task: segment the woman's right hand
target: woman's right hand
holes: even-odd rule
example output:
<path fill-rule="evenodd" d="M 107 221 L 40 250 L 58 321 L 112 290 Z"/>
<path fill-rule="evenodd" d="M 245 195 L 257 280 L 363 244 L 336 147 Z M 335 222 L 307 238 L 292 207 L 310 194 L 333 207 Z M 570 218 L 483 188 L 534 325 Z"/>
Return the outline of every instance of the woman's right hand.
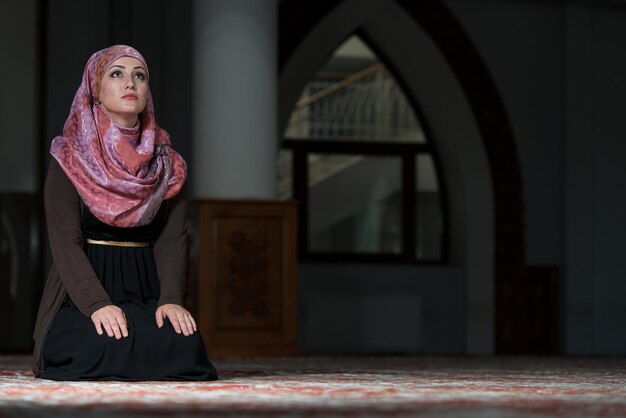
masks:
<path fill-rule="evenodd" d="M 117 306 L 113 305 L 108 305 L 99 309 L 92 314 L 91 318 L 96 328 L 98 334 L 103 335 L 103 328 L 109 337 L 115 336 L 116 339 L 120 339 L 128 336 L 127 323 L 123 310 Z"/>

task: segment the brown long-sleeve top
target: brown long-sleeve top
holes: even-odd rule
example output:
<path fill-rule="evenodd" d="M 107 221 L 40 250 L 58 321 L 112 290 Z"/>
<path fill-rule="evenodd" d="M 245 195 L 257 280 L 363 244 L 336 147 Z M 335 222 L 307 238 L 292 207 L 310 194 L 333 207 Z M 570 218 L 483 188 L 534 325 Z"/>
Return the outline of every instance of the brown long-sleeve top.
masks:
<path fill-rule="evenodd" d="M 83 248 L 85 240 L 82 225 L 81 199 L 73 185 L 56 160 L 52 157 L 45 182 L 44 193 L 45 211 L 53 263 L 44 288 L 33 336 L 35 341 L 33 360 L 33 371 L 37 374 L 42 368 L 42 348 L 51 323 L 64 298 L 68 294 L 79 311 L 88 317 L 97 310 L 112 303 L 90 263 Z M 184 198 L 184 189 L 171 200 L 167 221 L 153 247 L 161 291 L 158 306 L 169 303 L 182 305 L 186 271 L 186 251 L 185 226 L 187 204 Z"/>

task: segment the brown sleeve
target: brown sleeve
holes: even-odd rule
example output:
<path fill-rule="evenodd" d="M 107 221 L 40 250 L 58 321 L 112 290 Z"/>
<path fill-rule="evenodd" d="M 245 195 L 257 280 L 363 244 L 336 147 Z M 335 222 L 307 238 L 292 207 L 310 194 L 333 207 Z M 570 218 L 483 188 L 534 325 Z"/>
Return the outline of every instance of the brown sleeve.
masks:
<path fill-rule="evenodd" d="M 160 298 L 158 302 L 158 306 L 169 303 L 179 305 L 183 304 L 184 291 L 186 276 L 186 249 L 187 245 L 185 229 L 187 202 L 184 196 L 184 190 L 181 190 L 175 197 L 170 200 L 170 206 L 168 219 L 164 227 L 154 245 L 154 252 L 157 270 L 160 282 Z"/>
<path fill-rule="evenodd" d="M 62 282 L 73 302 L 80 311 L 88 317 L 97 310 L 112 303 L 91 265 L 84 251 L 84 238 L 80 210 L 80 198 L 76 190 L 56 160 L 52 157 L 46 179 L 44 190 L 44 200 L 49 239 L 53 260 Z"/>

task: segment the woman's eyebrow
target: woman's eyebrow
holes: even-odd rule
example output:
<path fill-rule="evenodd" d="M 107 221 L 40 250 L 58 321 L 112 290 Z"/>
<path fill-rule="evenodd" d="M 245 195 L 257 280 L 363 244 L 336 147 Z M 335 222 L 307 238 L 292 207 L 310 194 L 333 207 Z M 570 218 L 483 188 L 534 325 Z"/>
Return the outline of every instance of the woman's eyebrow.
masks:
<path fill-rule="evenodd" d="M 109 68 L 118 67 L 124 69 L 126 69 L 126 67 L 121 65 L 115 64 L 117 65 L 113 65 Z M 133 69 L 141 69 L 145 71 L 145 69 L 141 66 L 135 66 L 137 67 L 133 67 Z"/>

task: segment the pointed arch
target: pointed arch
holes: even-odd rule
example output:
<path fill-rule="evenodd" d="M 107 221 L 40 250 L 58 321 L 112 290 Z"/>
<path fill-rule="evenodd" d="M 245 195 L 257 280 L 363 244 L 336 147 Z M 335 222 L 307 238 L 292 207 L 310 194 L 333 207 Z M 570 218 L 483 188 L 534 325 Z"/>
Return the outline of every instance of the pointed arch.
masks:
<path fill-rule="evenodd" d="M 504 280 L 503 272 L 523 264 L 524 232 L 521 174 L 513 137 L 505 112 L 491 78 L 471 44 L 454 18 L 440 1 L 427 2 L 363 0 L 301 2 L 296 0 L 282 0 L 280 4 L 279 66 L 280 72 L 279 127 L 285 127 L 291 109 L 304 85 L 340 43 L 353 33 L 358 33 L 388 65 L 427 125 L 430 135 L 437 149 L 447 181 L 446 188 L 450 209 L 450 260 L 464 267 L 466 287 L 466 351 L 470 353 L 492 353 L 496 344 L 495 323 L 503 324 L 494 311 L 496 284 Z"/>

